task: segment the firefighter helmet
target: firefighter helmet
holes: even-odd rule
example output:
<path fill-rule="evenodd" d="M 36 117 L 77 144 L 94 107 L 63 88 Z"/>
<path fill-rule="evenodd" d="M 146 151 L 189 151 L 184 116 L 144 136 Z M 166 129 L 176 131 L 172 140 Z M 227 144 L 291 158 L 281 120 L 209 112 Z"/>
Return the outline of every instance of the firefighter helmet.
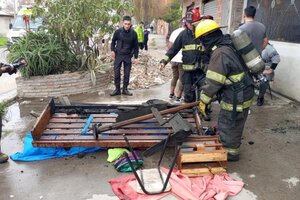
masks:
<path fill-rule="evenodd" d="M 196 27 L 195 32 L 195 37 L 198 38 L 203 36 L 216 30 L 220 29 L 220 27 L 216 21 L 209 19 L 203 19 L 205 20 L 201 20 Z"/>
<path fill-rule="evenodd" d="M 193 8 L 195 9 L 188 10 L 186 13 L 185 18 L 186 22 L 190 23 L 194 23 L 199 21 L 200 19 L 200 12 L 198 8 Z"/>

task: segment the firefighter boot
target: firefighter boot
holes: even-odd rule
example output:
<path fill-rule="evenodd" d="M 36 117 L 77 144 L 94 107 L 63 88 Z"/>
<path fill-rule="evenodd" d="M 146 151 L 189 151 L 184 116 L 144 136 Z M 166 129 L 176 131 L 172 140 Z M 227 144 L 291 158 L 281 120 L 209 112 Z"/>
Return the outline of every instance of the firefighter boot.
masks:
<path fill-rule="evenodd" d="M 123 95 L 132 96 L 133 94 L 132 93 L 128 91 L 127 86 L 124 86 L 122 92 Z"/>
<path fill-rule="evenodd" d="M 264 103 L 264 97 L 261 97 L 257 98 L 257 106 L 262 106 Z"/>
<path fill-rule="evenodd" d="M 1 152 L 0 152 L 0 164 L 7 162 L 9 157 L 7 157 L 9 156 L 5 154 Z"/>
<path fill-rule="evenodd" d="M 114 96 L 121 95 L 121 91 L 120 86 L 116 86 L 116 88 L 110 95 L 110 96 Z"/>
<path fill-rule="evenodd" d="M 239 154 L 235 155 L 233 155 L 229 153 L 228 154 L 228 161 L 230 162 L 234 162 L 239 161 Z"/>

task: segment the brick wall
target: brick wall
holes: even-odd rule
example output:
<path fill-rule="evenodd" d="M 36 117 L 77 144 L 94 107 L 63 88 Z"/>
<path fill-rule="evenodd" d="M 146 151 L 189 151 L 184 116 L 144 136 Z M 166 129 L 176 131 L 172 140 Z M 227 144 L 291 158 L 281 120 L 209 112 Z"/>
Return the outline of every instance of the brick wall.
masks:
<path fill-rule="evenodd" d="M 243 11 L 244 1 L 240 0 L 235 0 L 233 1 L 232 10 L 231 26 L 229 31 L 232 33 L 234 30 L 238 29 L 239 25 L 242 21 Z"/>
<path fill-rule="evenodd" d="M 27 79 L 22 77 L 16 78 L 17 88 L 18 97 L 24 97 L 28 98 L 37 97 L 57 97 L 67 95 L 75 94 L 88 93 L 95 92 L 103 90 L 107 88 L 112 79 L 112 73 L 113 75 L 112 68 L 103 74 L 101 73 L 96 73 L 96 85 L 94 86 L 92 85 L 90 73 L 86 72 L 79 73 L 79 72 L 61 74 L 57 75 L 39 76 L 31 77 Z"/>

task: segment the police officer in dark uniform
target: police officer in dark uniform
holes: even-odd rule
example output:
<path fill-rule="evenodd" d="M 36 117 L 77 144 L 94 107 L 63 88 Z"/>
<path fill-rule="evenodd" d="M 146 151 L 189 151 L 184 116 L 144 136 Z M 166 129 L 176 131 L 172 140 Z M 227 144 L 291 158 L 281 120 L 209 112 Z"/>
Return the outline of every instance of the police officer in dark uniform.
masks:
<path fill-rule="evenodd" d="M 247 117 L 249 108 L 252 104 L 254 93 L 254 84 L 247 68 L 237 53 L 236 53 L 229 36 L 223 34 L 218 25 L 214 20 L 206 19 L 200 21 L 195 30 L 195 36 L 200 39 L 206 50 L 212 51 L 212 52 L 206 75 L 206 85 L 202 87 L 202 92 L 201 90 L 199 109 L 201 113 L 205 113 L 205 108 L 207 104 L 209 104 L 217 93 L 221 93 L 222 98 L 220 104 L 221 109 L 219 113 L 218 123 L 219 137 L 227 152 L 228 152 L 228 161 L 235 161 L 239 160 L 240 149 L 242 134 Z"/>
<path fill-rule="evenodd" d="M 109 95 L 114 96 L 121 94 L 120 81 L 121 83 L 121 74 L 120 74 L 122 63 L 124 67 L 124 72 L 123 87 L 122 94 L 124 95 L 133 96 L 128 90 L 129 81 L 132 64 L 131 60 L 134 55 L 135 61 L 133 62 L 137 63 L 138 53 L 139 52 L 137 35 L 135 31 L 130 27 L 132 26 L 131 21 L 131 16 L 124 16 L 123 19 L 123 27 L 122 27 L 115 31 L 112 39 L 111 48 L 112 54 L 112 58 L 115 59 L 114 64 L 114 74 L 115 90 Z"/>

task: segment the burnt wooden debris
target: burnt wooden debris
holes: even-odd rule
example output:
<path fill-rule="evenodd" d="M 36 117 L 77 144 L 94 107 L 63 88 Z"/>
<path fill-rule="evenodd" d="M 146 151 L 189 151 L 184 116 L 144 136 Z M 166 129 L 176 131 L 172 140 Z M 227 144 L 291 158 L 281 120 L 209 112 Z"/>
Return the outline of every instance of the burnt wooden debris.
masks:
<path fill-rule="evenodd" d="M 117 121 L 118 116 L 122 114 L 124 120 L 124 113 L 130 115 L 130 111 L 141 109 L 141 105 L 120 105 L 98 104 L 73 104 L 69 106 L 56 104 L 52 99 L 44 110 L 34 126 L 32 130 L 33 142 L 33 146 L 46 147 L 65 147 L 80 146 L 123 147 L 127 146 L 122 134 L 126 134 L 133 148 L 147 148 L 167 138 L 168 134 L 174 134 L 170 124 L 166 122 L 162 127 L 152 113 L 147 114 L 143 112 L 143 116 L 135 115 L 135 120 L 130 119 L 125 121 Z M 180 106 L 176 106 L 167 104 L 158 108 L 166 121 L 175 113 L 180 113 L 183 119 L 190 123 L 194 128 L 194 134 L 199 134 L 202 129 L 200 119 L 198 113 L 193 111 L 192 107 L 199 103 L 195 102 L 189 105 L 185 104 Z M 96 123 L 101 131 L 97 134 L 97 138 L 95 138 L 93 127 Z"/>

